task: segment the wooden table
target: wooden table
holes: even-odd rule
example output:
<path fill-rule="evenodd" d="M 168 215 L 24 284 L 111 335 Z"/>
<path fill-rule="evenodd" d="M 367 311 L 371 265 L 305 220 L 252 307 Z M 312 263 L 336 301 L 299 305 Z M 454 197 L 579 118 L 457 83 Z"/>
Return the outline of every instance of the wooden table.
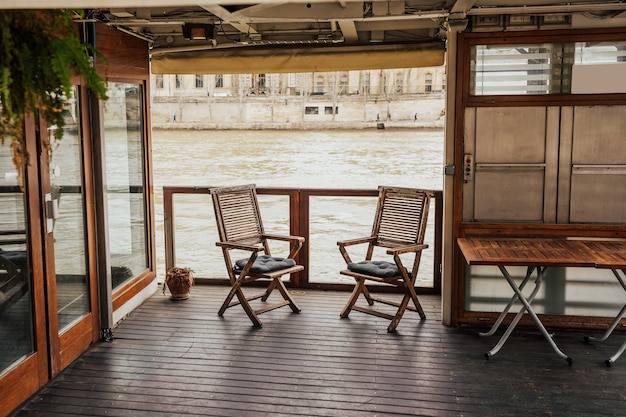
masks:
<path fill-rule="evenodd" d="M 597 255 L 596 264 L 595 268 L 610 269 L 621 286 L 626 292 L 626 284 L 624 278 L 626 275 L 626 242 L 618 241 L 584 241 L 585 245 Z M 602 341 L 606 340 L 617 326 L 626 313 L 626 303 L 617 315 L 614 320 L 601 337 L 585 337 L 585 341 Z M 616 361 L 626 349 L 626 340 L 615 354 L 606 360 L 605 364 L 610 367 L 612 363 Z M 620 270 L 622 275 L 620 277 Z"/>
<path fill-rule="evenodd" d="M 540 288 L 545 270 L 549 267 L 588 267 L 610 269 L 626 292 L 626 285 L 619 272 L 626 275 L 626 241 L 611 241 L 517 238 L 458 238 L 457 243 L 467 263 L 471 265 L 489 265 L 498 267 L 514 293 L 511 299 L 490 330 L 478 335 L 489 336 L 494 334 L 517 299 L 522 303 L 522 307 L 496 345 L 484 355 L 488 359 L 499 352 L 525 312 L 529 314 L 554 351 L 571 365 L 573 359 L 560 350 L 531 306 L 532 302 Z M 587 341 L 603 341 L 610 335 L 626 312 L 626 303 L 604 335 L 598 338 L 586 337 Z M 506 268 L 512 266 L 527 266 L 527 273 L 518 286 Z M 535 286 L 528 297 L 521 293 L 533 274 L 536 273 Z M 608 367 L 626 350 L 626 341 L 615 355 L 605 361 Z"/>

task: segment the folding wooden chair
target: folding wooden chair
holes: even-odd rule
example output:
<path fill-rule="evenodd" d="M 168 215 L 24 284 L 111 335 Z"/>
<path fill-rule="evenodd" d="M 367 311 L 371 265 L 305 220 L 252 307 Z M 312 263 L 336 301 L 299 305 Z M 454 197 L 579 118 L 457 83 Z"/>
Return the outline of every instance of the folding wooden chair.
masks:
<path fill-rule="evenodd" d="M 422 252 L 429 245 L 423 244 L 427 221 L 430 199 L 433 195 L 431 191 L 418 189 L 380 186 L 377 208 L 371 236 L 337 242 L 340 251 L 347 265 L 347 269 L 339 273 L 350 276 L 357 281 L 351 296 L 341 313 L 341 318 L 346 318 L 354 310 L 392 320 L 387 329 L 390 333 L 395 330 L 407 309 L 417 312 L 423 320 L 425 316 L 414 288 Z M 368 280 L 383 284 L 388 284 L 404 289 L 404 295 L 401 302 L 372 296 L 366 285 Z M 362 293 L 370 307 L 376 302 L 397 307 L 397 311 L 393 315 L 379 310 L 355 305 Z M 364 261 L 353 262 L 346 248 L 350 246 L 368 244 Z M 401 255 L 410 253 L 412 260 L 411 270 L 403 265 Z M 372 260 L 376 250 L 376 256 L 383 256 L 388 259 L 393 258 L 393 262 L 382 260 Z M 377 253 L 386 248 L 386 254 Z M 409 305 L 410 300 L 413 305 Z"/>
<path fill-rule="evenodd" d="M 304 270 L 303 266 L 296 264 L 295 257 L 304 243 L 304 237 L 271 235 L 265 233 L 257 200 L 256 187 L 252 185 L 214 188 L 210 189 L 214 207 L 220 241 L 216 243 L 222 250 L 232 288 L 217 314 L 221 317 L 227 309 L 236 305 L 241 305 L 255 326 L 262 327 L 258 315 L 289 304 L 292 311 L 297 313 L 301 311 L 290 295 L 281 279 L 282 276 Z M 266 290 L 256 295 L 246 296 L 241 285 L 261 279 L 271 280 Z M 276 240 L 290 242 L 290 252 L 286 258 L 271 256 L 269 240 Z M 250 301 L 260 299 L 266 301 L 274 289 L 278 289 L 284 300 L 255 310 L 250 306 Z M 231 251 L 240 251 L 249 252 L 250 256 L 233 262 Z M 231 301 L 236 296 L 238 301 Z"/>

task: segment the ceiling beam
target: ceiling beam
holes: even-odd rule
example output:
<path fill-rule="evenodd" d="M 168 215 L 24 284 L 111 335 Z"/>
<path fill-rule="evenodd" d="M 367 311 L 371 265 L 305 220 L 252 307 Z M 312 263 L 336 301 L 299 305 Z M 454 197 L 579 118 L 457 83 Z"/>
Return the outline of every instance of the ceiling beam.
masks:
<path fill-rule="evenodd" d="M 338 21 L 340 29 L 346 42 L 352 42 L 358 40 L 358 34 L 354 20 L 342 19 Z"/>
<path fill-rule="evenodd" d="M 217 4 L 213 5 L 206 5 L 204 4 L 200 6 L 223 21 L 236 29 L 243 34 L 259 34 L 254 27 L 248 23 L 240 21 L 240 17 L 236 16 L 228 11 L 227 9 Z"/>
<path fill-rule="evenodd" d="M 477 0 L 457 0 L 450 10 L 450 13 L 466 13 L 479 1 Z"/>
<path fill-rule="evenodd" d="M 163 7 L 189 7 L 198 5 L 200 1 L 186 0 L 105 0 L 94 2 L 94 0 L 57 0 L 35 1 L 13 0 L 2 0 L 0 3 L 0 9 L 32 9 L 53 8 L 70 9 L 75 8 L 93 9 L 95 5 L 99 8 L 140 8 Z M 221 0 L 217 1 L 207 0 L 201 2 L 206 5 L 220 5 L 224 6 L 233 5 L 241 5 L 243 0 Z M 277 3 L 290 3 L 309 4 L 328 3 L 330 0 L 289 0 L 280 2 L 273 2 L 273 6 Z M 257 3 L 264 3 L 262 0 L 256 0 Z"/>

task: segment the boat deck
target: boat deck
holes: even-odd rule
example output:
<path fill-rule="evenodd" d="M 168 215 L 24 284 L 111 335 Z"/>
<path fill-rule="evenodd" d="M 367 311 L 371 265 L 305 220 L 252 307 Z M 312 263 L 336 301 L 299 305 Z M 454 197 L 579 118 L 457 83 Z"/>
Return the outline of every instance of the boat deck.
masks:
<path fill-rule="evenodd" d="M 560 347 L 575 359 L 572 367 L 556 355 L 534 327 L 517 329 L 499 354 L 489 361 L 482 356 L 497 342 L 497 336 L 482 338 L 475 336 L 477 328 L 441 326 L 440 297 L 420 296 L 428 319 L 421 322 L 417 314 L 408 311 L 394 334 L 386 332 L 387 320 L 354 312 L 345 320 L 338 316 L 349 294 L 343 292 L 293 291 L 302 311 L 299 315 L 284 307 L 262 315 L 263 328 L 253 328 L 241 308 L 230 308 L 221 319 L 216 313 L 228 289 L 222 286 L 197 285 L 188 300 L 175 302 L 158 292 L 114 329 L 114 341 L 97 343 L 14 414 L 19 417 L 94 416 L 238 416 L 566 416 L 624 416 L 626 400 L 626 356 L 607 368 L 603 361 L 616 351 L 626 336 L 625 332 L 617 331 L 604 343 L 584 344 L 585 331 L 560 330 L 554 335 Z"/>

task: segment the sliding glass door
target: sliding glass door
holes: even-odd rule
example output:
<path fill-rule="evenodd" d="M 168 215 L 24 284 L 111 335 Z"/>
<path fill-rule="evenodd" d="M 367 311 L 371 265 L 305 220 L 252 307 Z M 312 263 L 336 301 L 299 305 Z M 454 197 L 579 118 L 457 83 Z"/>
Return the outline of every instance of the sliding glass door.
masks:
<path fill-rule="evenodd" d="M 144 102 L 142 85 L 109 81 L 107 93 L 109 98 L 104 105 L 104 155 L 107 210 L 107 229 L 111 279 L 111 284 L 114 291 L 149 268 L 148 253 L 146 195 L 145 189 L 144 138 Z"/>
<path fill-rule="evenodd" d="M 0 144 L 0 375 L 34 352 L 33 304 L 31 286 L 31 273 L 28 241 L 27 208 L 25 194 L 18 185 L 17 172 L 13 164 L 10 143 L 10 138 L 5 138 L 4 143 Z"/>

